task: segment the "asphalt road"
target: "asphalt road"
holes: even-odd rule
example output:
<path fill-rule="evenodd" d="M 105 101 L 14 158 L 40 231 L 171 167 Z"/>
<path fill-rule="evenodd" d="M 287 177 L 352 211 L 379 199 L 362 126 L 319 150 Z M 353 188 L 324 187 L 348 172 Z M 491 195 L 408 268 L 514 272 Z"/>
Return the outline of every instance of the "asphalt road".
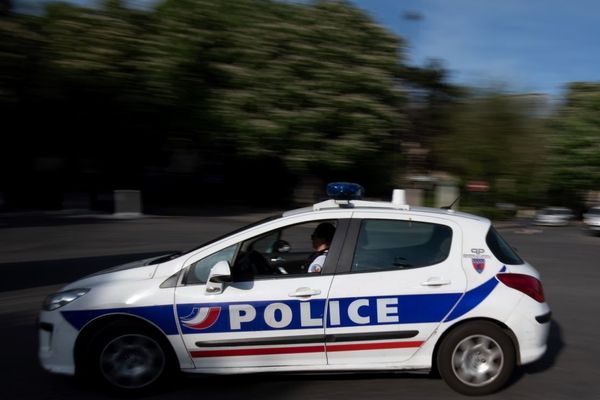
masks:
<path fill-rule="evenodd" d="M 146 218 L 137 220 L 117 220 L 93 218 L 63 218 L 20 224 L 14 221 L 0 225 L 0 341 L 2 348 L 0 367 L 0 399 L 106 399 L 108 395 L 68 377 L 51 375 L 42 370 L 37 361 L 37 335 L 35 319 L 44 296 L 69 281 L 109 266 L 167 251 L 187 249 L 257 219 L 263 215 L 252 215 L 241 217 Z M 519 368 L 508 388 L 486 398 L 493 399 L 600 399 L 600 346 L 597 339 L 600 326 L 600 296 L 597 286 L 600 281 L 600 238 L 584 234 L 578 225 L 564 228 L 501 228 L 501 232 L 520 253 L 541 272 L 547 299 L 553 312 L 549 350 L 540 362 Z M 178 380 L 170 391 L 147 397 L 166 399 L 255 399 L 386 399 L 390 398 L 451 399 L 464 397 L 450 390 L 443 381 L 424 375 L 389 373 L 374 374 L 280 375 L 272 374 L 218 377 L 208 376 L 191 376 Z"/>

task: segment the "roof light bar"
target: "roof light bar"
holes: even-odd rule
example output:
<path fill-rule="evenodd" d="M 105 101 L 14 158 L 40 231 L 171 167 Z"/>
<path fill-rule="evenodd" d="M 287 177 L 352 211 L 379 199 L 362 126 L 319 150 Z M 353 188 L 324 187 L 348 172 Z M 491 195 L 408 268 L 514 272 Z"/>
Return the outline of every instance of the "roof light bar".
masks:
<path fill-rule="evenodd" d="M 355 183 L 343 182 L 335 182 L 327 184 L 327 195 L 330 199 L 337 200 L 357 200 L 361 199 L 364 193 L 364 188 L 360 185 Z"/>

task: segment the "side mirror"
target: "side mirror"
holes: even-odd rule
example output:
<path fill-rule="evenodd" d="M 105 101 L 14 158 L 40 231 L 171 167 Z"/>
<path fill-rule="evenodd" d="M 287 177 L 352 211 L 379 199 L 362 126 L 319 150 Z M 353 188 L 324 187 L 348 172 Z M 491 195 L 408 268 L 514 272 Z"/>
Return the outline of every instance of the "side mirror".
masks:
<path fill-rule="evenodd" d="M 211 269 L 207 280 L 206 289 L 206 294 L 217 294 L 222 292 L 224 288 L 224 284 L 227 283 L 232 282 L 231 270 L 228 262 L 223 260 L 216 263 Z"/>
<path fill-rule="evenodd" d="M 286 253 L 290 251 L 291 247 L 290 243 L 284 240 L 277 240 L 274 245 L 273 247 L 277 253 Z"/>

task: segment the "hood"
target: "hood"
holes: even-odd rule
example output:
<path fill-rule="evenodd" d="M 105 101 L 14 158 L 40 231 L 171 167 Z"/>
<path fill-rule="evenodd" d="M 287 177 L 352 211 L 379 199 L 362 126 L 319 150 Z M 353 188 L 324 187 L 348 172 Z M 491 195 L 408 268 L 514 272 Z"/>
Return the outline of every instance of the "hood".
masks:
<path fill-rule="evenodd" d="M 144 266 L 153 265 L 151 266 L 156 267 L 159 263 L 153 263 L 153 261 L 164 257 L 164 255 L 134 261 L 105 269 L 105 270 L 100 271 L 88 276 L 89 277 L 105 274 L 123 271 L 134 269 Z"/>
<path fill-rule="evenodd" d="M 161 264 L 152 264 L 153 261 L 165 256 L 161 254 L 161 256 L 144 259 L 131 262 L 106 269 L 78 280 L 67 285 L 63 290 L 67 290 L 73 288 L 91 287 L 108 281 L 121 280 L 143 280 L 152 278 L 157 268 Z"/>

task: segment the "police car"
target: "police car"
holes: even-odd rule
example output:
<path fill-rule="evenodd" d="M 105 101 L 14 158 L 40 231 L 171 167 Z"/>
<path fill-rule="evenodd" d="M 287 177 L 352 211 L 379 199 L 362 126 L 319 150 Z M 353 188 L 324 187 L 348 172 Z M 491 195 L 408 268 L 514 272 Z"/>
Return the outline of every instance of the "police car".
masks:
<path fill-rule="evenodd" d="M 391 202 L 361 201 L 362 188 L 355 184 L 337 183 L 328 185 L 330 199 L 307 208 L 290 211 L 236 231 L 184 253 L 131 263 L 78 280 L 46 298 L 39 321 L 39 357 L 44 368 L 55 373 L 89 375 L 111 388 L 127 392 L 146 390 L 162 383 L 175 371 L 216 374 L 306 371 L 437 370 L 450 387 L 464 394 L 488 394 L 506 384 L 515 366 L 533 362 L 545 353 L 551 313 L 545 300 L 538 273 L 511 248 L 485 218 L 445 209 L 417 208 L 405 204 L 403 191 L 395 190 Z M 307 262 L 314 253 L 311 241 L 312 231 L 323 222 L 335 227 L 320 273 L 308 273 Z"/>

